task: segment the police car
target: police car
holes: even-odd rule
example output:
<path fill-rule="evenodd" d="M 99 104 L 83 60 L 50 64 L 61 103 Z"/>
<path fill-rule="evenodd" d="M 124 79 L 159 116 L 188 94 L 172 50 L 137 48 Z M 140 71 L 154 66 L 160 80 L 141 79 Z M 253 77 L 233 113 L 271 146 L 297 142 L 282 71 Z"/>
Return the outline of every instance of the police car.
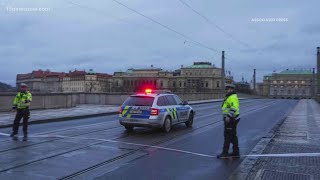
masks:
<path fill-rule="evenodd" d="M 195 113 L 193 109 L 188 104 L 186 101 L 182 101 L 180 97 L 168 91 L 159 91 L 150 89 L 146 89 L 145 92 L 132 95 L 124 102 L 120 108 L 119 115 L 119 120 L 120 124 L 124 126 L 128 131 L 132 131 L 134 127 L 162 128 L 164 132 L 170 132 L 172 125 L 183 123 L 185 123 L 188 128 L 192 126 Z"/>

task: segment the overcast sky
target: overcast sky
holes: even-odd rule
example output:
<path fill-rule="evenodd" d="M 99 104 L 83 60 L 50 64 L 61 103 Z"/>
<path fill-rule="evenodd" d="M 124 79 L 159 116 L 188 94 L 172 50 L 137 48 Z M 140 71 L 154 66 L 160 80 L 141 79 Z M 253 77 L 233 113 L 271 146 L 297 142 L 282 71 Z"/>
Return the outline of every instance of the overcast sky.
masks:
<path fill-rule="evenodd" d="M 191 42 L 186 38 L 164 28 L 110 0 L 0 0 L 0 81 L 14 85 L 17 73 L 27 73 L 39 69 L 48 69 L 52 71 L 87 70 L 91 68 L 98 72 L 112 73 L 120 70 L 124 71 L 129 68 L 143 68 L 152 65 L 168 70 L 178 69 L 182 65 L 186 66 L 190 65 L 195 61 L 210 61 L 220 68 L 221 64 L 221 51 L 225 49 L 227 56 L 226 68 L 231 71 L 237 81 L 243 76 L 248 81 L 252 79 L 253 68 L 257 69 L 258 80 L 261 80 L 264 74 L 270 73 L 275 70 L 279 71 L 289 68 L 312 68 L 316 66 L 316 47 L 320 45 L 320 29 L 319 0 L 298 1 L 284 0 L 280 1 L 276 0 L 262 1 L 250 0 L 234 1 L 200 0 L 182 0 L 215 24 L 209 23 L 177 0 L 117 0 L 124 4 L 191 38 L 217 51 L 210 50 Z M 252 18 L 287 18 L 286 22 L 253 22 Z M 35 10 L 31 12 L 18 11 L 13 8 L 49 8 L 44 11 Z M 232 36 L 232 38 L 219 30 L 217 26 Z"/>

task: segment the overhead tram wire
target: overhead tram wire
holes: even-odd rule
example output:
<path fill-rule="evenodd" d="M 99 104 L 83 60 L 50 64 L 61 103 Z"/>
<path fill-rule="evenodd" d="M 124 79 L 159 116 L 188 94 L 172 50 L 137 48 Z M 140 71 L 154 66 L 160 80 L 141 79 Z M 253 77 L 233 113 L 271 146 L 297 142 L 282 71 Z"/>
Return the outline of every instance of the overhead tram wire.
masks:
<path fill-rule="evenodd" d="M 184 43 L 188 42 L 199 47 L 207 49 L 215 52 L 220 53 L 222 52 L 218 50 L 210 47 L 193 39 L 190 37 L 171 28 L 141 13 L 136 10 L 131 8 L 120 2 L 116 0 L 111 0 L 137 14 L 146 18 L 154 23 L 155 23 L 168 30 L 177 34 L 184 39 Z M 111 14 L 106 14 L 105 12 L 95 8 L 90 7 L 73 2 L 75 1 L 67 0 L 63 0 L 68 3 L 79 7 L 85 9 L 92 11 L 93 11 L 98 14 L 111 16 L 112 17 L 117 20 L 124 22 L 128 24 L 132 24 L 132 22 L 127 21 L 123 19 L 117 17 Z M 140 26 L 142 26 L 138 24 L 136 24 L 134 25 Z"/>
<path fill-rule="evenodd" d="M 250 46 L 246 43 L 236 38 L 231 34 L 227 32 L 222 28 L 214 22 L 205 16 L 195 9 L 193 8 L 188 4 L 182 0 L 177 0 L 179 1 L 185 6 L 190 9 L 195 13 L 198 15 L 210 24 L 214 26 L 219 30 L 229 37 L 230 38 L 239 43 L 247 47 L 248 48 L 250 48 Z"/>
<path fill-rule="evenodd" d="M 227 32 L 222 28 L 211 20 L 202 14 L 198 11 L 182 0 L 177 0 L 179 1 L 185 6 L 190 9 L 195 13 L 205 20 L 205 21 L 214 26 L 219 30 L 229 37 L 230 38 L 239 43 L 248 48 L 252 48 L 248 44 L 236 38 L 231 34 Z M 225 53 L 225 59 L 228 60 L 235 60 L 235 58 L 231 56 L 227 53 Z"/>
<path fill-rule="evenodd" d="M 74 2 L 75 1 L 67 0 L 62 0 L 72 5 L 79 7 L 83 9 L 87 9 L 87 10 L 95 12 L 96 14 L 100 14 L 104 16 L 106 15 L 112 17 L 110 18 L 114 18 L 116 20 L 123 22 L 127 24 L 133 24 L 138 26 L 142 26 L 140 24 L 136 24 L 125 20 L 125 19 L 117 17 L 109 13 L 107 13 L 103 11 L 96 8 L 91 7 L 79 4 Z"/>
<path fill-rule="evenodd" d="M 236 38 L 231 34 L 227 32 L 222 28 L 214 22 L 202 14 L 198 11 L 182 0 L 177 0 L 180 2 L 185 6 L 190 9 L 195 13 L 205 20 L 206 21 L 212 25 L 213 25 L 219 30 L 229 37 L 230 38 L 239 43 L 248 48 L 253 48 L 250 45 L 245 42 L 242 41 Z M 229 55 L 229 58 L 227 57 L 224 58 L 231 60 L 236 58 L 233 58 L 233 57 Z M 258 51 L 258 55 L 261 55 L 261 51 L 262 50 Z"/>
<path fill-rule="evenodd" d="M 123 22 L 127 24 L 132 24 L 137 26 L 138 27 L 151 30 L 150 27 L 145 26 L 140 24 L 132 23 L 134 22 L 126 21 L 125 19 L 117 17 L 109 13 L 107 13 L 99 9 L 88 6 L 82 5 L 70 0 L 62 0 L 72 5 L 79 7 L 83 9 L 87 9 L 87 10 L 95 12 L 96 14 L 100 14 L 101 15 L 106 16 L 106 15 L 111 17 L 119 21 Z M 203 47 L 194 42 L 189 41 L 185 40 L 185 39 L 183 36 L 184 43 L 188 42 L 198 46 L 199 47 L 203 48 Z"/>
<path fill-rule="evenodd" d="M 198 45 L 199 46 L 218 53 L 222 52 L 218 50 L 210 47 L 198 41 L 197 41 L 186 35 L 177 31 L 170 27 L 161 23 L 154 19 L 145 15 L 138 11 L 132 8 L 117 0 L 111 0 L 118 4 L 122 6 L 139 15 L 142 16 L 147 19 L 153 22 L 153 23 L 157 24 L 166 29 L 173 32 L 186 39 L 190 41 L 187 42 L 191 42 Z"/>

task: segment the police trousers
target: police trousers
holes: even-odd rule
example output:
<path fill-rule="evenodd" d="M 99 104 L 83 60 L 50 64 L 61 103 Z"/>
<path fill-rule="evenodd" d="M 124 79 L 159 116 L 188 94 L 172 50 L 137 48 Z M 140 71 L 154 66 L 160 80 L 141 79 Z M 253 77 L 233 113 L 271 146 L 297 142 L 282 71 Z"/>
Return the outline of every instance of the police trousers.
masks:
<path fill-rule="evenodd" d="M 230 121 L 228 122 L 227 123 L 224 119 L 224 140 L 223 151 L 224 153 L 228 153 L 231 142 L 233 145 L 233 153 L 239 153 L 239 147 L 237 133 L 237 125 L 239 121 L 239 119 L 230 118 Z"/>
<path fill-rule="evenodd" d="M 22 109 L 17 109 L 17 111 L 13 125 L 13 133 L 16 134 L 18 133 L 19 125 L 22 118 L 23 118 L 23 130 L 24 134 L 27 134 L 28 132 L 28 121 L 30 117 L 30 113 L 29 108 L 26 108 Z"/>

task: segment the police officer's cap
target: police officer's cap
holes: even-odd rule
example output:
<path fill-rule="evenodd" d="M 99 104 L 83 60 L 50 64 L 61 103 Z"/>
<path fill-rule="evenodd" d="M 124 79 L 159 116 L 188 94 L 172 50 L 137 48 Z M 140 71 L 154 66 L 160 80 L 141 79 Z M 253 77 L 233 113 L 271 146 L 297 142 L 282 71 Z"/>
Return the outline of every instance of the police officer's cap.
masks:
<path fill-rule="evenodd" d="M 235 85 L 233 84 L 226 84 L 225 87 L 225 89 L 230 89 L 228 88 L 235 89 Z"/>
<path fill-rule="evenodd" d="M 24 83 L 22 83 L 21 82 L 20 87 L 28 87 L 28 85 Z"/>

